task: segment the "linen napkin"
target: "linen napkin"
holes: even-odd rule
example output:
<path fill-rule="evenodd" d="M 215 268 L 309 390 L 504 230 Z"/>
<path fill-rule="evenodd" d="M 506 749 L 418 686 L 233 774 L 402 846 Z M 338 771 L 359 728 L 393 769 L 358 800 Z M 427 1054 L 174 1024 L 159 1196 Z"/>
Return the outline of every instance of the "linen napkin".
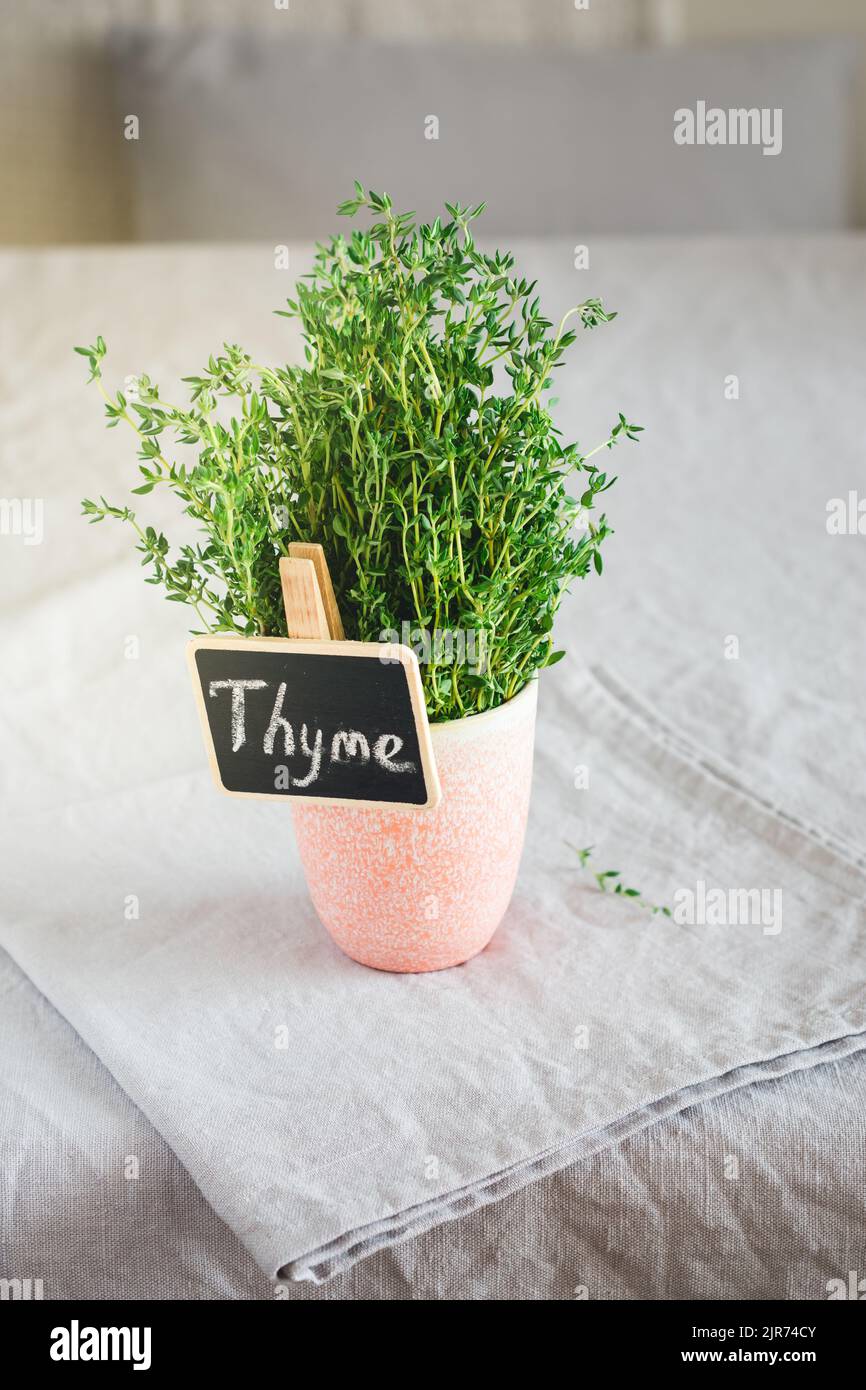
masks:
<path fill-rule="evenodd" d="M 699 1099 L 850 1053 L 866 1044 L 864 871 L 806 825 L 783 819 L 674 736 L 658 715 L 623 697 L 606 674 L 563 662 L 543 679 L 533 804 L 522 871 L 512 907 L 488 950 L 462 968 L 432 975 L 394 976 L 368 970 L 343 957 L 321 928 L 308 901 L 284 806 L 222 799 L 214 790 L 202 757 L 196 769 L 75 800 L 62 788 L 51 810 L 25 809 L 5 825 L 6 887 L 0 942 L 104 1062 L 176 1152 L 213 1206 L 246 1244 L 267 1274 L 322 1281 L 375 1250 L 514 1190 Z M 190 697 L 183 674 L 168 660 L 159 702 L 146 681 L 130 682 L 118 719 L 156 741 Z M 579 866 L 576 849 L 596 843 L 592 863 L 686 920 L 652 914 L 634 898 L 599 893 Z M 70 692 L 65 719 L 80 735 L 88 699 Z M 11 723 L 27 721 L 23 703 Z"/>

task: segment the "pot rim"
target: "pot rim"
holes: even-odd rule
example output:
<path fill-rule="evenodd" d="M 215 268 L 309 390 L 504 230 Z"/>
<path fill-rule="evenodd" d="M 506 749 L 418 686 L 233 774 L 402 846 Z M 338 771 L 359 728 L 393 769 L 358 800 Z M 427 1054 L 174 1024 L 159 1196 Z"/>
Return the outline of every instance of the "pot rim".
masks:
<path fill-rule="evenodd" d="M 534 673 L 517 694 L 494 708 L 448 721 L 430 722 L 429 726 L 431 734 L 438 738 L 443 735 L 456 734 L 471 727 L 473 733 L 486 724 L 502 719 L 504 715 L 517 712 L 524 704 L 535 703 L 538 685 L 538 673 Z"/>

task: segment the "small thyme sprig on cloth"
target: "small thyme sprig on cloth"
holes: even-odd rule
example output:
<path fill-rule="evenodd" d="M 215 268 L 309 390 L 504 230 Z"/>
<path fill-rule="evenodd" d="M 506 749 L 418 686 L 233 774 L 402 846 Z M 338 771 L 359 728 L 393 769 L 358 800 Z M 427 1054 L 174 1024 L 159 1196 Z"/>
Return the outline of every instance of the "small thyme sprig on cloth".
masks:
<path fill-rule="evenodd" d="M 640 890 L 624 885 L 620 871 L 611 870 L 597 871 L 592 868 L 589 863 L 595 847 L 591 846 L 581 849 L 576 849 L 581 868 L 586 869 L 591 875 L 600 891 L 604 893 L 613 893 L 627 898 L 653 915 L 661 914 L 670 918 L 672 915 L 670 907 L 657 905 L 646 899 Z"/>

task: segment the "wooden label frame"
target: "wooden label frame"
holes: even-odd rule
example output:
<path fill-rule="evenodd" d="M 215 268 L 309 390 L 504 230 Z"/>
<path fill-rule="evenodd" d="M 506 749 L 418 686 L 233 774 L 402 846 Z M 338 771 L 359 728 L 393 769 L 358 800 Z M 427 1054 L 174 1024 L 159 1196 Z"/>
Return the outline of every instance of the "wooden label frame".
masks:
<path fill-rule="evenodd" d="M 207 753 L 216 787 L 225 795 L 263 800 L 287 800 L 309 805 L 361 807 L 425 811 L 438 805 L 441 795 L 417 655 L 406 645 L 346 641 L 329 641 L 274 637 L 243 638 L 230 636 L 208 636 L 191 639 L 187 647 L 187 658 Z M 293 793 L 288 790 L 269 792 L 239 790 L 226 787 L 223 782 L 195 654 L 202 650 L 274 653 L 282 651 L 299 655 L 324 656 L 343 656 L 381 661 L 386 652 L 388 661 L 399 663 L 404 670 L 417 739 L 424 785 L 427 795 L 426 802 L 406 802 L 388 799 L 377 800 Z"/>

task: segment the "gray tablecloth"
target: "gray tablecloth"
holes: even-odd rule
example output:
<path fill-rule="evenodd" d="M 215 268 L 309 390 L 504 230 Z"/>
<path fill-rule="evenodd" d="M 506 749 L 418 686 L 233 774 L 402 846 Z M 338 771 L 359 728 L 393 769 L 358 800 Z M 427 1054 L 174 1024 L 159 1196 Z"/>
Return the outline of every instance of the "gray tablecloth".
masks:
<path fill-rule="evenodd" d="M 173 1153 L 90 1050 L 6 955 L 0 951 L 4 1062 L 0 1077 L 0 1266 L 0 1277 L 39 1280 L 46 1299 L 404 1300 L 742 1298 L 827 1298 L 827 1283 L 865 1265 L 866 1233 L 856 1198 L 866 1181 L 862 1115 L 866 1109 L 866 1058 L 862 1052 L 839 1062 L 749 1086 L 684 1111 L 500 1200 L 378 1252 L 325 1283 L 270 1281 L 213 1210 Z"/>

